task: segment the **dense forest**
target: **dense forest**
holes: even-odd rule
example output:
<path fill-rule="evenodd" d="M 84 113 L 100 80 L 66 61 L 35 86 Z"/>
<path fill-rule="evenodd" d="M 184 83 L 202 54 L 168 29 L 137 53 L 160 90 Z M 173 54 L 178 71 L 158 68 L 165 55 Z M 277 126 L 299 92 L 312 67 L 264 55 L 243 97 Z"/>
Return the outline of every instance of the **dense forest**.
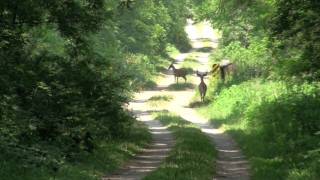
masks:
<path fill-rule="evenodd" d="M 188 11 L 187 7 L 188 3 L 184 0 L 175 1 L 167 0 L 155 1 L 151 0 L 137 1 L 73 0 L 69 1 L 59 0 L 55 1 L 31 0 L 2 0 L 0 4 L 0 101 L 0 141 L 1 177 L 20 179 L 11 172 L 27 172 L 38 167 L 46 167 L 51 171 L 55 172 L 67 162 L 76 162 L 84 152 L 91 153 L 98 149 L 102 142 L 118 139 L 124 139 L 129 138 L 134 118 L 123 107 L 129 100 L 133 92 L 145 86 L 152 85 L 151 78 L 155 72 L 156 64 L 164 59 L 167 46 L 175 46 L 183 50 L 188 47 L 188 43 L 184 28 Z"/>
<path fill-rule="evenodd" d="M 184 30 L 188 17 L 198 21 L 208 20 L 214 28 L 222 32 L 219 46 L 211 56 L 212 64 L 227 58 L 238 66 L 236 72 L 224 82 L 215 78 L 211 78 L 208 105 L 198 108 L 200 112 L 212 119 L 215 124 L 224 128 L 235 137 L 252 163 L 253 179 L 320 179 L 320 1 L 316 0 L 136 0 L 57 0 L 53 1 L 37 0 L 0 0 L 0 177 L 7 179 L 48 179 L 59 176 L 63 179 L 97 179 L 102 174 L 96 173 L 91 178 L 80 174 L 85 172 L 83 168 L 66 170 L 65 167 L 76 166 L 84 162 L 84 158 L 101 153 L 106 144 L 113 146 L 115 142 L 130 141 L 133 136 L 141 127 L 137 125 L 133 116 L 125 107 L 135 92 L 155 85 L 153 78 L 161 68 L 161 64 L 171 61 L 167 53 L 174 48 L 182 52 L 191 48 Z M 117 168 L 107 157 L 105 162 L 98 162 Z M 148 133 L 144 132 L 139 141 L 145 137 L 148 142 Z"/>
<path fill-rule="evenodd" d="M 218 50 L 212 54 L 212 62 L 218 62 L 222 59 L 229 59 L 237 65 L 237 69 L 233 76 L 224 83 L 215 79 L 211 79 L 210 100 L 208 107 L 199 109 L 202 113 L 212 119 L 214 123 L 226 129 L 238 142 L 249 158 L 252 166 L 253 179 L 319 179 L 320 166 L 320 86 L 319 82 L 320 66 L 320 2 L 316 0 L 301 1 L 297 0 L 263 0 L 243 0 L 239 1 L 231 0 L 220 0 L 214 1 L 204 0 L 197 2 L 196 10 L 199 19 L 206 19 L 210 21 L 214 28 L 218 28 L 221 32 L 221 39 Z"/>

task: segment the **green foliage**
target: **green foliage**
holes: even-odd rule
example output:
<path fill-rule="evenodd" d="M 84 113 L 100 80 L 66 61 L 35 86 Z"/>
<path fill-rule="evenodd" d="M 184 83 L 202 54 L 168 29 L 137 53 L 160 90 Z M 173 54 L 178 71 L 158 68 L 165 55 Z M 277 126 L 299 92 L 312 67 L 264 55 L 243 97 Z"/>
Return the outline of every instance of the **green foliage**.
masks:
<path fill-rule="evenodd" d="M 219 49 L 213 54 L 212 59 L 213 63 L 218 63 L 224 59 L 228 59 L 236 65 L 234 76 L 239 81 L 261 76 L 269 76 L 273 73 L 269 72 L 274 70 L 275 62 L 270 49 L 270 41 L 268 35 L 269 21 L 272 16 L 272 14 L 275 10 L 274 0 L 264 1 L 209 1 L 205 0 L 199 1 L 199 5 L 195 8 L 199 19 L 209 19 L 214 28 L 220 29 L 222 37 L 219 43 Z"/>
<path fill-rule="evenodd" d="M 184 27 L 186 24 L 186 18 L 189 17 L 190 13 L 191 13 L 189 8 L 195 3 L 191 0 L 183 0 L 177 1 L 167 0 L 163 0 L 163 4 L 164 3 L 166 7 L 171 7 L 167 9 L 171 17 L 171 22 L 166 26 L 169 27 L 168 34 L 168 38 L 170 42 L 171 43 L 175 45 L 180 51 L 184 52 L 190 49 L 191 49 L 191 45 L 189 44 L 189 40 L 186 33 L 184 29 Z"/>
<path fill-rule="evenodd" d="M 147 0 L 145 1 L 138 1 L 135 5 L 134 10 L 124 12 L 120 12 L 120 16 L 119 25 L 119 34 L 125 34 L 124 36 L 120 36 L 122 44 L 126 51 L 135 52 L 141 52 L 145 54 L 150 54 L 154 55 L 164 50 L 166 43 L 167 33 L 167 29 L 165 29 L 165 25 L 169 23 L 170 19 L 166 8 L 161 1 L 157 4 L 151 0 Z"/>
<path fill-rule="evenodd" d="M 234 0 L 218 0 L 214 1 L 206 0 L 201 0 L 196 8 L 196 11 L 199 19 L 208 19 L 216 29 L 222 30 L 222 34 L 223 38 L 221 44 L 222 45 L 227 45 L 234 41 L 238 41 L 245 47 L 249 46 L 251 42 L 250 39 L 253 36 L 260 36 L 264 34 L 264 29 L 269 26 L 267 21 L 270 16 L 273 9 L 274 0 L 260 1 L 240 0 L 242 1 Z"/>
<path fill-rule="evenodd" d="M 114 141 L 103 141 L 99 143 L 94 153 L 83 152 L 77 155 L 75 162 L 68 162 L 59 165 L 60 170 L 56 172 L 45 167 L 39 167 L 30 169 L 24 166 L 17 166 L 16 162 L 12 159 L 5 161 L 1 161 L 0 166 L 0 176 L 4 179 L 21 179 L 32 180 L 36 179 L 43 180 L 53 179 L 58 180 L 98 180 L 108 172 L 112 172 L 143 148 L 145 145 L 151 141 L 151 136 L 144 125 L 137 123 L 133 123 L 132 129 L 129 133 L 129 137 L 125 139 Z M 2 153 L 0 158 L 5 158 Z"/>
<path fill-rule="evenodd" d="M 181 63 L 181 67 L 186 69 L 188 70 L 188 74 L 191 74 L 195 72 L 193 72 L 194 70 L 192 69 L 198 69 L 196 68 L 201 65 L 200 64 L 196 59 L 191 58 L 187 58 Z"/>
<path fill-rule="evenodd" d="M 184 31 L 184 27 L 186 23 L 186 8 L 189 4 L 184 0 L 175 1 L 163 0 L 156 2 L 152 0 L 145 0 L 143 1 L 137 1 L 134 7 L 131 11 L 119 12 L 118 16 L 120 16 L 119 25 L 119 33 L 122 44 L 121 44 L 124 49 L 131 52 L 140 52 L 144 54 L 153 55 L 161 53 L 165 53 L 165 50 L 167 43 L 171 43 L 180 49 L 185 49 L 190 47 L 186 34 Z M 181 9 L 178 12 L 177 9 Z"/>
<path fill-rule="evenodd" d="M 251 160 L 254 179 L 319 179 L 319 128 L 319 78 L 319 22 L 320 2 L 311 0 L 303 1 L 294 0 L 290 1 L 282 0 L 278 1 L 222 0 L 211 1 L 207 0 L 198 0 L 195 7 L 199 19 L 208 19 L 214 27 L 222 31 L 222 39 L 218 50 L 212 57 L 212 63 L 217 63 L 224 59 L 230 59 L 237 67 L 235 75 L 223 83 L 212 79 L 208 92 L 211 102 L 209 106 L 202 108 L 203 113 L 208 115 L 214 123 L 225 128 L 232 133 Z"/>
<path fill-rule="evenodd" d="M 233 77 L 236 78 L 246 80 L 254 77 L 265 76 L 263 77 L 269 76 L 273 73 L 270 73 L 273 68 L 273 60 L 271 55 L 271 51 L 268 49 L 268 45 L 269 41 L 265 38 L 263 39 L 252 39 L 250 44 L 247 48 L 243 47 L 239 41 L 235 41 L 224 47 L 219 49 L 213 54 L 211 58 L 214 63 L 218 63 L 224 59 L 228 59 L 236 65 L 236 75 Z"/>
<path fill-rule="evenodd" d="M 85 3 L 71 2 L 61 5 L 62 1 L 44 3 L 33 1 L 21 3 L 14 1 L 3 2 L 3 6 L 1 6 L 2 24 L 0 31 L 1 43 L 0 52 L 1 60 L 1 83 L 3 82 L 1 89 L 1 124 L 5 125 L 1 129 L 0 136 L 3 155 L 26 165 L 36 165 L 43 164 L 53 168 L 59 165 L 63 158 L 70 159 L 78 150 L 91 152 L 95 147 L 93 139 L 120 134 L 123 129 L 118 130 L 109 128 L 114 125 L 120 127 L 131 122 L 130 117 L 121 111 L 121 104 L 127 100 L 125 93 L 105 96 L 111 92 L 112 82 L 122 83 L 113 77 L 108 76 L 109 72 L 100 70 L 98 66 L 110 67 L 110 63 L 90 50 L 85 35 L 96 32 L 104 18 L 103 2 L 98 0 Z M 112 107 L 109 112 L 102 112 L 100 107 L 104 105 Z M 113 122 L 111 118 L 111 114 L 120 120 Z M 101 127 L 101 130 L 92 130 L 96 127 Z M 78 21 L 72 18 L 79 18 L 83 21 Z M 110 101 L 115 101 L 111 105 Z"/>
<path fill-rule="evenodd" d="M 166 159 L 164 163 L 156 170 L 150 174 L 145 178 L 146 180 L 169 179 L 183 180 L 200 179 L 206 180 L 207 179 L 212 179 L 215 170 L 212 166 L 216 157 L 216 153 L 213 146 L 207 136 L 202 133 L 201 130 L 195 127 L 191 124 L 177 116 L 167 113 L 156 113 L 156 118 L 160 120 L 163 124 L 169 126 L 170 130 L 172 130 L 174 134 L 176 139 L 176 143 L 169 155 Z"/>
<path fill-rule="evenodd" d="M 302 75 L 305 79 L 310 80 L 319 79 L 319 72 L 320 62 L 319 64 L 320 50 L 320 34 L 319 22 L 320 16 L 320 2 L 312 0 L 302 1 L 295 0 L 289 1 L 281 0 L 276 3 L 277 7 L 277 11 L 274 15 L 271 31 L 271 37 L 274 41 L 274 51 L 279 57 L 277 60 L 281 67 L 286 69 L 286 73 L 290 75 L 295 74 Z"/>
<path fill-rule="evenodd" d="M 101 142 L 113 139 L 124 139 L 129 138 L 134 118 L 123 107 L 131 98 L 133 91 L 140 89 L 144 86 L 149 85 L 158 68 L 165 64 L 166 48 L 168 43 L 182 44 L 188 42 L 177 42 L 172 38 L 178 36 L 186 38 L 185 33 L 180 34 L 184 28 L 186 14 L 174 11 L 176 6 L 181 6 L 184 10 L 189 3 L 183 0 L 173 2 L 164 0 L 156 2 L 151 0 L 137 1 L 129 8 L 119 8 L 119 1 L 89 0 L 72 0 L 68 1 L 60 0 L 48 2 L 38 0 L 16 1 L 5 0 L 0 2 L 0 124 L 0 141 L 1 161 L 10 161 L 14 163 L 9 166 L 23 166 L 25 171 L 31 171 L 37 167 L 46 168 L 59 172 L 65 163 L 76 162 L 79 158 L 78 154 L 87 153 L 91 154 L 98 150 Z"/>
<path fill-rule="evenodd" d="M 298 1 L 276 1 L 272 0 L 264 1 L 251 1 L 247 0 L 239 1 L 229 1 L 219 0 L 215 1 L 201 0 L 195 8 L 199 19 L 208 19 L 212 23 L 214 27 L 222 31 L 222 39 L 220 45 L 223 48 L 231 44 L 232 48 L 236 42 L 236 46 L 247 49 L 254 52 L 253 46 L 263 47 L 268 49 L 267 57 L 270 57 L 272 52 L 272 58 L 268 59 L 272 66 L 272 70 L 279 76 L 288 76 L 297 75 L 309 81 L 319 79 L 319 64 L 317 59 L 319 59 L 319 29 L 317 25 L 319 22 L 320 3 L 315 1 L 309 0 L 304 2 Z M 266 72 L 266 69 L 261 70 Z"/>
<path fill-rule="evenodd" d="M 319 83 L 310 84 L 306 83 L 303 84 L 283 82 L 274 82 L 259 80 L 251 80 L 237 85 L 225 86 L 217 92 L 218 94 L 209 93 L 210 98 L 215 100 L 207 107 L 201 108 L 200 111 L 211 119 L 216 126 L 221 126 L 234 136 L 250 159 L 253 169 L 253 176 L 257 179 L 266 179 L 266 177 L 276 179 L 290 179 L 300 177 L 300 179 L 319 179 L 317 162 L 319 162 L 319 135 L 317 135 L 320 129 L 319 122 L 320 112 L 318 108 L 320 105 Z M 216 84 L 209 87 L 216 88 L 221 87 Z"/>

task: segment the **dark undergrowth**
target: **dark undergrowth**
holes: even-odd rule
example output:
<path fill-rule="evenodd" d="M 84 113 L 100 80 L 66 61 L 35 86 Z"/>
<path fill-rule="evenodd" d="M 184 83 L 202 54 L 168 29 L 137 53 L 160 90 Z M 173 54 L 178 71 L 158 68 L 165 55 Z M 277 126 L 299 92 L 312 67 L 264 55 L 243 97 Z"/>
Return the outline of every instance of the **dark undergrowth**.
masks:
<path fill-rule="evenodd" d="M 56 167 L 60 171 L 55 171 L 55 169 L 43 167 L 33 167 L 17 166 L 17 162 L 13 160 L 5 161 L 0 162 L 0 179 L 11 180 L 48 180 L 52 179 L 57 180 L 100 180 L 102 176 L 109 172 L 113 171 L 130 158 L 132 157 L 151 141 L 151 136 L 146 127 L 138 122 L 133 125 L 128 137 L 125 139 L 116 139 L 109 141 L 97 142 L 98 146 L 93 153 L 85 153 L 85 152 L 78 154 L 73 162 L 66 162 Z"/>

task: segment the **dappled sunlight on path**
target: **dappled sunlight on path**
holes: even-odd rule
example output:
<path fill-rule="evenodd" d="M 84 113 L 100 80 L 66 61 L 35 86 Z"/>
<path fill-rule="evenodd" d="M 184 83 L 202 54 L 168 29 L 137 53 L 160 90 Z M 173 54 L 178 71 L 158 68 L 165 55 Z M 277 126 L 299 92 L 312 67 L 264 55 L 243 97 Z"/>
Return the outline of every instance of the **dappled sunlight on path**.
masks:
<path fill-rule="evenodd" d="M 153 119 L 151 115 L 153 111 L 149 111 L 145 109 L 145 102 L 144 98 L 139 100 L 136 100 L 130 104 L 134 114 L 136 115 L 138 120 L 144 122 L 148 127 L 153 139 L 151 144 L 143 149 L 143 151 L 137 155 L 130 161 L 127 163 L 117 171 L 110 175 L 104 177 L 103 180 L 134 180 L 141 179 L 147 175 L 150 172 L 154 170 L 160 166 L 162 161 L 167 157 L 170 151 L 174 144 L 174 139 L 171 133 L 166 129 L 168 128 L 164 126 L 158 121 Z"/>
<path fill-rule="evenodd" d="M 209 136 L 215 145 L 218 152 L 218 158 L 216 164 L 217 175 L 213 179 L 220 180 L 231 180 L 235 179 L 240 180 L 245 180 L 250 179 L 249 170 L 250 169 L 249 164 L 245 157 L 242 153 L 240 149 L 231 137 L 221 129 L 217 129 L 212 126 L 208 120 L 198 115 L 196 111 L 188 107 L 190 101 L 194 95 L 194 91 L 180 91 L 178 92 L 171 92 L 171 94 L 174 98 L 171 103 L 168 107 L 168 110 L 180 116 L 184 119 L 198 126 L 205 133 Z M 189 24 L 186 28 L 186 32 L 188 33 L 192 43 L 193 48 L 190 52 L 198 52 L 195 58 L 201 65 L 199 69 L 201 71 L 209 71 L 210 68 L 208 64 L 209 57 L 213 50 L 217 47 L 218 43 L 218 36 L 216 32 L 212 29 L 208 23 L 199 24 L 200 28 L 193 25 L 193 21 L 189 20 Z M 200 82 L 197 78 L 196 84 Z M 179 58 L 178 64 L 182 61 Z M 207 48 L 210 52 L 206 52 Z"/>
<path fill-rule="evenodd" d="M 187 107 L 188 104 L 194 93 L 189 91 L 185 92 L 180 92 L 176 94 L 175 98 L 169 106 L 168 110 L 180 116 L 184 119 L 198 126 L 203 132 L 209 136 L 215 145 L 218 152 L 218 159 L 216 163 L 217 177 L 214 178 L 217 180 L 223 180 L 234 179 L 245 180 L 249 179 L 249 166 L 248 162 L 237 145 L 231 137 L 221 129 L 217 129 L 212 126 L 208 120 L 198 115 L 196 111 L 191 108 Z"/>
<path fill-rule="evenodd" d="M 130 103 L 129 107 L 137 117 L 139 121 L 145 122 L 153 136 L 153 141 L 151 145 L 145 148 L 143 152 L 137 156 L 118 171 L 112 175 L 104 178 L 104 180 L 110 179 L 111 180 L 121 179 L 122 180 L 141 179 L 146 176 L 149 172 L 154 170 L 159 167 L 164 159 L 168 154 L 175 143 L 171 133 L 158 121 L 153 119 L 152 113 L 156 112 L 169 111 L 174 113 L 180 116 L 187 121 L 191 122 L 198 126 L 204 133 L 210 137 L 218 152 L 218 156 L 216 164 L 217 175 L 212 179 L 223 180 L 245 180 L 249 179 L 249 165 L 241 151 L 231 137 L 221 130 L 213 127 L 208 120 L 198 115 L 196 111 L 188 106 L 195 93 L 194 87 L 197 87 L 199 80 L 194 73 L 188 76 L 187 82 L 193 86 L 187 86 L 179 90 L 170 89 L 175 82 L 172 71 L 168 71 L 163 74 L 155 89 L 141 92 L 136 94 L 135 99 Z M 186 58 L 192 55 L 199 65 L 194 71 L 198 70 L 203 72 L 211 70 L 208 64 L 210 54 L 218 46 L 218 33 L 211 28 L 210 24 L 206 22 L 198 24 L 195 24 L 192 20 L 188 20 L 188 24 L 185 29 L 190 39 L 193 49 L 186 53 L 182 53 L 174 57 L 176 67 L 180 68 Z M 154 96 L 169 96 L 173 98 L 167 104 L 159 107 L 150 106 L 147 101 Z M 183 86 L 184 80 L 181 80 L 179 84 Z M 208 84 L 208 78 L 204 80 Z"/>

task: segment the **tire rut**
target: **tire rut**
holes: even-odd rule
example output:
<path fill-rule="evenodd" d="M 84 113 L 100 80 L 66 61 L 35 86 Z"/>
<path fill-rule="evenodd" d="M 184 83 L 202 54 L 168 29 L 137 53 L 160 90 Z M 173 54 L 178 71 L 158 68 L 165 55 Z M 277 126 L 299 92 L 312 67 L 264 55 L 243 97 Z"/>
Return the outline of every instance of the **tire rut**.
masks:
<path fill-rule="evenodd" d="M 127 163 L 115 172 L 102 178 L 104 180 L 136 180 L 141 179 L 146 176 L 146 175 L 160 166 L 162 162 L 168 155 L 171 149 L 175 143 L 174 139 L 170 131 L 167 130 L 167 127 L 163 126 L 160 122 L 156 120 L 152 120 L 152 118 L 149 111 L 142 111 L 136 110 L 134 112 L 138 119 L 143 121 L 148 127 L 152 135 L 152 143 L 145 148 L 143 150 Z M 144 103 L 144 101 L 138 102 L 136 103 Z"/>

